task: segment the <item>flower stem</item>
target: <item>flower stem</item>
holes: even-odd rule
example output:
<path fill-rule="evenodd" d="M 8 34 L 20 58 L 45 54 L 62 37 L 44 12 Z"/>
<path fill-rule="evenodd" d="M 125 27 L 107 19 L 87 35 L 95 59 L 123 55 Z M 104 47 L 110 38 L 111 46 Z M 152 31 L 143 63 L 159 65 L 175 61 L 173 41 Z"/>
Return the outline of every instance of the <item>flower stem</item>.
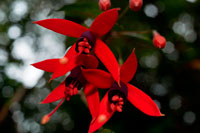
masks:
<path fill-rule="evenodd" d="M 126 13 L 128 11 L 129 7 L 129 4 L 122 12 L 119 16 L 118 19 L 122 18 Z"/>

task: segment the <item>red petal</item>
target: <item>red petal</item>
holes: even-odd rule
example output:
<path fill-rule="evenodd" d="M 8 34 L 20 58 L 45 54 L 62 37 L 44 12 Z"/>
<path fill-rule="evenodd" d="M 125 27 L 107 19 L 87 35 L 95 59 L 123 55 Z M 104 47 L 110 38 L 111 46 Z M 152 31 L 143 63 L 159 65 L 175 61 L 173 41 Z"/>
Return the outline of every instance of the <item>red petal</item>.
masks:
<path fill-rule="evenodd" d="M 57 69 L 53 74 L 50 80 L 50 81 L 56 78 L 64 75 L 68 72 L 70 71 L 77 66 L 82 65 L 86 67 L 87 68 L 96 68 L 98 65 L 98 60 L 92 55 L 88 55 L 82 54 L 80 55 L 78 54 L 74 56 L 68 59 L 69 58 L 62 58 L 64 59 L 64 63 L 61 58 L 60 63 L 58 67 L 57 68 Z"/>
<path fill-rule="evenodd" d="M 84 92 L 86 97 L 89 109 L 92 116 L 92 118 L 94 118 L 98 115 L 99 107 L 100 102 L 98 89 L 96 88 L 91 84 L 86 84 L 84 88 Z"/>
<path fill-rule="evenodd" d="M 56 70 L 57 66 L 59 63 L 59 59 L 48 59 L 46 60 L 32 64 L 33 66 L 39 69 L 49 72 L 54 72 Z"/>
<path fill-rule="evenodd" d="M 82 69 L 82 72 L 86 80 L 90 83 L 99 88 L 110 88 L 113 82 L 114 82 L 111 75 L 108 73 L 102 70 L 98 69 Z"/>
<path fill-rule="evenodd" d="M 161 113 L 159 109 L 153 100 L 146 94 L 134 86 L 129 84 L 127 84 L 128 90 L 128 100 L 137 108 L 144 113 L 151 116 L 164 116 Z"/>
<path fill-rule="evenodd" d="M 96 42 L 95 49 L 95 53 L 96 55 L 101 61 L 112 75 L 115 81 L 119 83 L 120 81 L 119 66 L 117 61 L 113 53 L 112 52 L 104 42 L 98 39 Z"/>
<path fill-rule="evenodd" d="M 99 63 L 99 62 L 95 56 L 91 55 L 88 55 L 82 54 L 78 57 L 77 62 L 81 62 L 78 64 L 85 66 L 87 68 L 97 68 Z"/>
<path fill-rule="evenodd" d="M 100 14 L 94 21 L 89 29 L 92 33 L 94 33 L 97 37 L 101 37 L 102 36 L 108 32 L 109 32 L 116 22 L 118 18 L 118 10 L 120 9 L 110 9 L 112 10 L 108 10 Z"/>
<path fill-rule="evenodd" d="M 77 54 L 76 49 L 75 51 L 76 45 L 76 43 L 72 45 L 72 46 L 67 52 L 64 57 L 69 58 Z"/>
<path fill-rule="evenodd" d="M 46 20 L 42 20 L 34 22 L 33 23 L 37 24 L 46 28 L 55 32 L 68 36 L 73 37 L 77 37 L 77 38 L 81 36 L 83 32 L 87 31 L 88 29 L 78 24 L 68 20 L 62 19 L 44 19 Z"/>
<path fill-rule="evenodd" d="M 65 82 L 63 81 L 60 85 L 51 92 L 41 103 L 43 104 L 48 103 L 54 102 L 60 99 L 65 97 L 64 90 L 65 92 Z"/>
<path fill-rule="evenodd" d="M 99 114 L 98 115 L 96 119 L 95 120 L 91 122 L 89 129 L 89 133 L 93 133 L 94 132 L 103 126 L 111 117 L 114 113 L 116 111 L 112 111 L 110 107 L 110 104 L 108 100 L 108 93 L 106 93 L 106 94 L 102 100 L 100 104 Z"/>
<path fill-rule="evenodd" d="M 134 76 L 137 69 L 137 59 L 135 54 L 135 50 L 133 50 L 131 54 L 123 65 L 121 66 L 120 71 L 120 77 L 121 81 L 125 82 L 123 83 L 128 83 L 133 77 Z"/>

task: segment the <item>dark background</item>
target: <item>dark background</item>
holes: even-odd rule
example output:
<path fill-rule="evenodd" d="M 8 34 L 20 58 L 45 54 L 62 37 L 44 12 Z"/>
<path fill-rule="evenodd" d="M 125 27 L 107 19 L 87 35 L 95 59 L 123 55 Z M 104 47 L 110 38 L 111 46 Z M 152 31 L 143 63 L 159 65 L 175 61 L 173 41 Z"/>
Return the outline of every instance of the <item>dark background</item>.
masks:
<path fill-rule="evenodd" d="M 131 84 L 135 85 L 146 93 L 156 102 L 160 109 L 166 116 L 158 118 L 145 115 L 128 102 L 125 105 L 122 113 L 116 113 L 98 132 L 108 133 L 113 132 L 117 133 L 132 132 L 163 133 L 175 132 L 182 133 L 193 133 L 200 132 L 199 112 L 200 80 L 200 37 L 200 19 L 199 15 L 200 9 L 200 2 L 197 0 L 144 0 L 142 9 L 138 12 L 134 12 L 129 9 L 125 14 L 121 16 L 112 30 L 102 38 L 108 45 L 114 53 L 119 62 L 123 63 L 131 52 L 135 47 L 138 61 L 138 69 L 134 78 L 132 79 Z M 78 132 L 84 133 L 88 131 L 89 125 L 91 118 L 89 111 L 84 101 L 84 95 L 81 91 L 79 96 L 75 96 L 71 98 L 70 102 L 65 102 L 52 117 L 49 123 L 43 126 L 40 123 L 42 116 L 50 112 L 59 102 L 43 105 L 39 104 L 62 80 L 64 78 L 59 78 L 49 84 L 48 83 L 51 74 L 33 68 L 30 64 L 39 61 L 51 58 L 59 58 L 63 56 L 67 48 L 77 40 L 70 37 L 66 37 L 32 24 L 33 21 L 49 18 L 64 18 L 78 23 L 88 27 L 97 15 L 101 13 L 99 9 L 97 0 L 1 0 L 0 3 L 0 126 L 1 132 L 15 132 L 24 133 L 29 132 L 33 133 L 44 132 L 69 132 L 73 133 Z M 152 41 L 152 30 L 156 30 L 167 39 L 167 46 L 163 49 L 158 49 L 153 46 Z M 128 7 L 128 0 L 112 0 L 112 8 L 121 7 L 120 14 Z M 106 91 L 101 90 L 101 97 Z M 125 35 L 123 32 L 130 31 Z"/>

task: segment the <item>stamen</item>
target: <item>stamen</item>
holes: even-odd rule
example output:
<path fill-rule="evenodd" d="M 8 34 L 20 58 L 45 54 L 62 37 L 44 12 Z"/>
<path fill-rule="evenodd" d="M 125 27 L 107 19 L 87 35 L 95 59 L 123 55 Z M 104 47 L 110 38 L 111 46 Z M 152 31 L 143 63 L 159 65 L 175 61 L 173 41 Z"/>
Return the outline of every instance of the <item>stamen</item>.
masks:
<path fill-rule="evenodd" d="M 65 98 L 63 98 L 54 110 L 47 115 L 44 116 L 41 121 L 41 124 L 46 124 L 50 119 L 50 118 L 57 110 L 63 102 Z"/>
<path fill-rule="evenodd" d="M 111 110 L 115 111 L 115 110 L 119 112 L 122 112 L 123 105 L 124 103 L 124 99 L 120 96 L 117 94 L 115 95 L 111 98 L 112 100 L 110 104 L 110 106 Z"/>
<path fill-rule="evenodd" d="M 116 101 L 120 98 L 118 97 L 120 96 L 116 95 L 112 97 L 112 101 Z"/>

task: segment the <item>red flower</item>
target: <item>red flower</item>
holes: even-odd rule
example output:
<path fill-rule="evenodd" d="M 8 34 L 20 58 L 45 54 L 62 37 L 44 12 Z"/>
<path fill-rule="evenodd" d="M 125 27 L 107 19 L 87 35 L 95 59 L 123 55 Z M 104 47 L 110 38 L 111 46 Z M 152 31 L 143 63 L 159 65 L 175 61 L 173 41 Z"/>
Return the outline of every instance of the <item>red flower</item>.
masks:
<path fill-rule="evenodd" d="M 116 81 L 119 82 L 119 69 L 117 61 L 114 55 L 113 54 L 104 42 L 99 39 L 101 37 L 108 32 L 109 32 L 117 20 L 118 16 L 118 10 L 120 9 L 112 9 L 107 11 L 106 11 L 101 14 L 96 18 L 92 24 L 89 29 L 71 21 L 62 19 L 50 19 L 42 20 L 34 22 L 35 23 L 46 28 L 61 34 L 68 36 L 79 38 L 75 44 L 72 47 L 69 54 L 65 56 L 67 58 L 63 60 L 65 61 L 65 60 L 69 60 L 67 56 L 73 56 L 77 54 L 78 53 L 88 54 L 89 53 L 93 50 L 96 55 L 110 72 Z M 64 67 L 60 67 L 59 65 L 59 69 L 56 70 L 53 75 L 51 79 L 51 80 L 58 77 L 63 75 L 67 72 Z M 46 66 L 46 64 L 54 64 L 55 60 L 51 61 L 47 61 L 43 62 L 37 64 L 38 68 L 40 68 L 40 66 Z"/>
<path fill-rule="evenodd" d="M 63 102 L 65 98 L 68 102 L 69 101 L 71 96 L 76 95 L 81 88 L 83 87 L 84 93 L 85 93 L 89 109 L 93 119 L 97 116 L 99 108 L 99 93 L 96 87 L 86 81 L 82 74 L 82 68 L 79 66 L 72 70 L 70 75 L 56 88 L 40 103 L 44 104 L 54 102 L 61 99 L 60 103 L 57 106 L 52 112 L 47 115 L 44 116 L 41 122 L 42 124 L 46 124 L 50 119 L 51 116 L 53 115 Z"/>
<path fill-rule="evenodd" d="M 153 34 L 153 43 L 156 48 L 164 48 L 166 44 L 166 40 L 165 37 L 161 36 L 158 32 L 154 31 Z"/>
<path fill-rule="evenodd" d="M 135 11 L 139 11 L 141 8 L 143 4 L 143 0 L 129 0 L 129 6 L 131 10 Z"/>
<path fill-rule="evenodd" d="M 90 125 L 89 132 L 91 133 L 95 131 L 104 125 L 111 117 L 114 113 L 116 111 L 121 112 L 123 106 L 126 99 L 130 101 L 133 105 L 146 114 L 152 116 L 163 116 L 157 106 L 149 96 L 134 86 L 128 83 L 133 77 L 136 71 L 137 67 L 137 60 L 134 51 L 134 49 L 131 55 L 130 55 L 126 61 L 120 68 L 120 86 L 116 83 L 112 77 L 112 75 L 104 71 L 97 69 L 87 69 L 83 70 L 83 74 L 87 81 L 91 83 L 95 86 L 99 88 L 110 88 L 100 103 L 99 112 L 95 120 L 92 121 Z"/>
<path fill-rule="evenodd" d="M 56 88 L 40 103 L 50 103 L 62 99 L 60 103 L 58 105 L 52 112 L 47 115 L 44 116 L 41 122 L 43 124 L 47 123 L 50 119 L 50 118 L 63 102 L 65 98 L 68 102 L 70 98 L 70 97 L 77 94 L 81 87 L 83 87 L 84 91 L 87 101 L 90 112 L 93 118 L 97 115 L 99 108 L 99 94 L 97 88 L 87 82 L 86 81 L 82 75 L 82 73 L 81 69 L 83 69 L 82 66 L 85 68 L 97 68 L 98 64 L 98 60 L 93 55 L 79 54 L 72 56 L 75 48 L 75 46 L 73 46 L 66 54 L 63 58 L 59 59 L 50 59 L 40 62 L 33 64 L 34 67 L 41 69 L 48 72 L 54 72 L 53 76 L 54 75 L 61 75 L 66 72 L 71 71 L 71 74 Z"/>
<path fill-rule="evenodd" d="M 99 6 L 100 10 L 105 11 L 109 9 L 110 9 L 111 5 L 111 4 L 110 0 L 99 0 Z"/>

